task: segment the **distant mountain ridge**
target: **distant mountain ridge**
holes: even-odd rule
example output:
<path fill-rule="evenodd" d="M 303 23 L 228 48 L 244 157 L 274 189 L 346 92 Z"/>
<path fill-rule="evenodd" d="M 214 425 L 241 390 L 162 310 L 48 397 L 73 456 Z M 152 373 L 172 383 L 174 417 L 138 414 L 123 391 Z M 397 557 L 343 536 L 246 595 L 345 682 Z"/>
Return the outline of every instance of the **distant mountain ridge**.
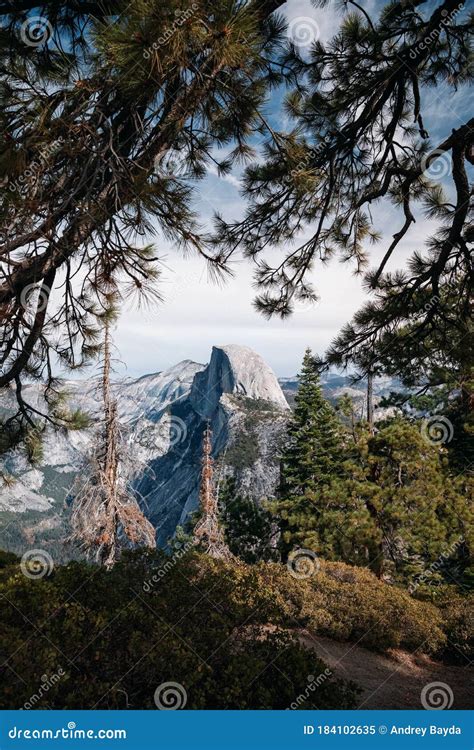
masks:
<path fill-rule="evenodd" d="M 325 397 L 334 404 L 345 394 L 349 395 L 353 399 L 355 407 L 361 417 L 367 412 L 366 394 L 367 384 L 364 380 L 354 384 L 351 376 L 329 371 L 321 373 L 321 383 Z M 382 397 L 389 396 L 391 392 L 401 390 L 401 384 L 397 379 L 387 376 L 374 379 L 373 387 L 374 403 L 376 407 Z M 294 406 L 294 398 L 298 389 L 298 375 L 278 379 L 283 392 L 289 404 Z M 376 417 L 381 418 L 384 412 L 376 409 Z"/>
<path fill-rule="evenodd" d="M 274 494 L 278 482 L 280 449 L 298 385 L 297 377 L 277 379 L 272 370 L 256 352 L 243 345 L 214 346 L 208 365 L 185 360 L 164 371 L 114 382 L 113 389 L 117 401 L 125 449 L 126 466 L 133 468 L 129 481 L 140 503 L 157 530 L 157 544 L 165 545 L 198 505 L 202 436 L 208 421 L 213 432 L 213 452 L 219 477 L 234 475 L 238 488 L 258 503 Z M 20 550 L 25 543 L 51 545 L 57 549 L 66 532 L 71 493 L 92 445 L 100 414 L 99 381 L 67 381 L 63 383 L 69 407 L 90 413 L 93 423 L 91 429 L 76 431 L 56 430 L 48 426 L 45 431 L 43 457 L 35 467 L 29 464 L 21 447 L 2 456 L 2 473 L 9 480 L 0 485 L 0 547 Z M 328 372 L 322 380 L 325 393 L 332 401 L 349 391 L 362 415 L 365 408 L 365 388 L 349 386 L 349 378 Z M 45 409 L 41 385 L 28 385 L 23 392 L 28 401 L 40 409 Z M 0 407 L 3 413 L 10 413 L 14 407 L 13 394 L 7 392 Z M 391 380 L 375 384 L 376 399 L 394 387 Z"/>
<path fill-rule="evenodd" d="M 202 436 L 208 421 L 213 433 L 213 451 L 220 475 L 234 474 L 240 488 L 258 502 L 273 493 L 277 482 L 279 446 L 290 409 L 275 375 L 260 356 L 247 347 L 230 345 L 213 347 L 209 365 L 186 360 L 163 372 L 115 382 L 113 388 L 117 400 L 128 465 L 135 467 L 130 482 L 144 510 L 156 528 L 158 544 L 164 545 L 198 504 Z M 66 432 L 47 426 L 44 436 L 44 456 L 35 467 L 30 466 L 21 447 L 3 456 L 2 472 L 10 479 L 0 489 L 0 547 L 21 548 L 23 537 L 54 546 L 64 536 L 72 487 L 91 448 L 100 411 L 97 382 L 64 381 L 68 406 L 92 414 L 93 426 L 86 430 Z M 31 385 L 25 388 L 25 397 L 36 407 L 45 409 L 41 386 Z M 13 393 L 2 405 L 2 411 L 9 413 L 13 408 Z"/>

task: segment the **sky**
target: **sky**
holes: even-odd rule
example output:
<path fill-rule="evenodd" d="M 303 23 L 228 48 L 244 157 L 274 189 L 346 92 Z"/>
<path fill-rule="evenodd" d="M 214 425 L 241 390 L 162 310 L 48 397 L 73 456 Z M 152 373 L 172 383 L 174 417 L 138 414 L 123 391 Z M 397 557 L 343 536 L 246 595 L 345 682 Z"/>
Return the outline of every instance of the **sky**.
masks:
<path fill-rule="evenodd" d="M 133 377 L 165 369 L 184 359 L 189 359 L 203 363 L 209 362 L 212 345 L 235 344 L 249 346 L 262 355 L 279 377 L 292 376 L 298 371 L 306 346 L 322 355 L 343 325 L 348 322 L 367 297 L 362 288 L 362 279 L 355 276 L 353 266 L 333 260 L 329 265 L 316 268 L 311 279 L 320 297 L 318 304 L 300 307 L 291 318 L 284 321 L 276 318 L 268 321 L 253 309 L 252 304 L 255 294 L 252 265 L 249 260 L 237 262 L 233 267 L 234 277 L 219 287 L 209 279 L 204 261 L 196 256 L 183 257 L 180 251 L 157 237 L 155 244 L 164 266 L 160 289 L 165 302 L 151 310 L 124 309 L 114 335 L 115 344 L 120 355 L 119 373 Z M 197 207 L 203 224 L 209 223 L 215 210 L 228 219 L 241 217 L 245 203 L 239 193 L 238 173 L 223 178 L 211 173 L 200 185 Z M 435 92 L 430 89 L 425 98 L 425 125 L 429 125 L 433 144 L 448 136 L 452 128 L 465 122 L 470 103 L 464 91 L 455 92 L 441 89 Z M 309 0 L 289 0 L 282 9 L 288 20 L 290 33 L 298 35 L 303 45 L 308 37 L 317 35 L 324 41 L 336 32 L 342 16 L 336 11 L 334 2 L 324 9 L 312 7 Z M 376 228 L 382 232 L 383 240 L 371 252 L 373 266 L 382 257 L 393 234 L 404 221 L 392 206 L 381 205 L 374 212 Z M 433 226 L 419 214 L 417 220 L 399 248 L 391 268 L 402 266 L 415 249 L 420 249 Z M 377 10 L 385 4 L 376 0 L 362 3 L 367 10 Z"/>

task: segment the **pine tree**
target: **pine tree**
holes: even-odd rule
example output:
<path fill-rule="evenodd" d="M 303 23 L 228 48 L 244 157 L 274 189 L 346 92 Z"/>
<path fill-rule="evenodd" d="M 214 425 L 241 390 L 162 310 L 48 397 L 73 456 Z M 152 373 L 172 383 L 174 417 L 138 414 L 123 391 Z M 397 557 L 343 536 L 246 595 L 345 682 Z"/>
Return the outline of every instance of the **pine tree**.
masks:
<path fill-rule="evenodd" d="M 243 184 L 249 207 L 244 217 L 228 223 L 218 221 L 216 238 L 232 254 L 240 251 L 259 260 L 256 273 L 257 306 L 266 316 L 291 314 L 296 302 L 316 299 L 312 279 L 317 266 L 337 256 L 363 274 L 372 299 L 344 330 L 335 350 L 341 359 L 352 361 L 360 346 L 372 350 L 407 321 L 418 321 L 411 334 L 422 342 L 428 330 L 442 332 L 449 340 L 457 320 L 467 316 L 473 268 L 467 245 L 473 240 L 469 177 L 474 158 L 474 118 L 454 115 L 443 122 L 441 138 L 433 137 L 440 126 L 427 105 L 432 91 L 443 97 L 463 86 L 467 100 L 474 73 L 470 40 L 474 26 L 473 10 L 455 0 L 437 0 L 433 2 L 394 0 L 364 8 L 354 0 L 341 3 L 347 13 L 335 35 L 327 41 L 316 40 L 303 54 L 295 41 L 285 57 L 285 69 L 292 69 L 297 84 L 286 99 L 287 129 L 270 132 L 262 160 L 248 166 Z M 397 231 L 384 242 L 384 253 L 372 259 L 369 246 L 383 239 L 376 205 L 382 203 L 397 215 Z M 457 276 L 461 280 L 452 315 L 448 315 L 439 288 Z M 418 211 L 438 224 L 435 232 L 422 238 L 411 235 Z M 414 246 L 409 264 L 397 262 L 397 253 L 404 238 Z M 266 250 L 280 243 L 282 252 L 265 259 Z"/>
<path fill-rule="evenodd" d="M 262 504 L 258 504 L 251 498 L 238 489 L 234 477 L 225 480 L 221 488 L 219 501 L 222 508 L 222 518 L 226 541 L 232 553 L 245 562 L 251 564 L 261 561 L 275 561 L 279 556 L 276 546 L 278 531 L 274 515 Z"/>
<path fill-rule="evenodd" d="M 321 551 L 317 529 L 318 525 L 317 520 L 321 512 L 320 501 L 322 488 L 328 485 L 341 470 L 343 449 L 344 445 L 342 428 L 332 407 L 323 396 L 318 369 L 309 348 L 305 354 L 301 373 L 299 377 L 299 387 L 295 400 L 296 407 L 288 429 L 288 441 L 282 457 L 281 466 L 281 477 L 277 501 L 272 504 L 272 508 L 280 519 L 282 555 L 286 558 L 291 549 L 296 545 L 309 548 L 317 552 Z"/>
<path fill-rule="evenodd" d="M 80 367 L 96 355 L 89 331 L 95 326 L 94 305 L 99 291 L 113 278 L 126 297 L 154 291 L 159 259 L 143 238 L 157 232 L 182 247 L 199 252 L 217 274 L 226 270 L 225 254 L 210 244 L 194 210 L 195 183 L 206 175 L 210 163 L 223 175 L 236 163 L 253 155 L 248 139 L 262 125 L 258 112 L 265 103 L 269 88 L 282 77 L 274 63 L 285 24 L 271 15 L 284 0 L 215 1 L 107 0 L 103 3 L 30 3 L 0 2 L 0 128 L 2 132 L 0 147 L 0 339 L 0 387 L 14 386 L 18 401 L 18 419 L 31 417 L 33 410 L 20 396 L 23 376 L 51 381 L 52 361 L 58 356 L 63 367 Z M 226 146 L 226 157 L 216 162 L 216 147 Z M 176 169 L 172 159 L 179 152 L 181 169 Z M 62 292 L 51 294 L 57 285 Z"/>
<path fill-rule="evenodd" d="M 456 463 L 458 470 L 468 472 L 474 463 L 474 348 L 468 345 L 474 333 L 470 299 L 461 315 L 458 306 L 459 300 L 463 295 L 463 281 L 461 275 L 457 275 L 453 283 L 440 286 L 438 290 L 438 301 L 443 307 L 445 322 L 449 322 L 449 333 L 434 320 L 430 326 L 425 326 L 421 340 L 416 334 L 420 321 L 419 317 L 410 315 L 408 309 L 404 322 L 381 338 L 378 346 L 374 347 L 369 337 L 351 355 L 351 360 L 376 361 L 378 371 L 395 377 L 401 382 L 402 392 L 393 392 L 381 402 L 380 406 L 396 406 L 410 416 L 414 413 L 437 415 L 441 414 L 451 422 L 452 437 L 446 446 L 449 450 L 451 463 Z M 353 331 L 346 330 L 338 337 L 328 353 L 328 358 L 333 364 L 341 366 L 345 361 L 340 352 L 349 346 Z M 425 297 L 418 303 L 432 310 L 438 302 Z M 365 324 L 370 325 L 368 311 Z"/>
<path fill-rule="evenodd" d="M 418 574 L 423 574 L 437 561 L 447 558 L 461 570 L 467 567 L 473 546 L 472 530 L 472 484 L 467 477 L 450 475 L 446 448 L 430 444 L 422 435 L 419 424 L 398 417 L 379 428 L 373 437 L 365 425 L 359 425 L 356 450 L 344 463 L 344 472 L 323 489 L 318 531 L 325 558 L 370 567 L 378 576 L 387 575 L 403 582 L 413 582 Z M 436 565 L 432 577 L 438 577 Z"/>

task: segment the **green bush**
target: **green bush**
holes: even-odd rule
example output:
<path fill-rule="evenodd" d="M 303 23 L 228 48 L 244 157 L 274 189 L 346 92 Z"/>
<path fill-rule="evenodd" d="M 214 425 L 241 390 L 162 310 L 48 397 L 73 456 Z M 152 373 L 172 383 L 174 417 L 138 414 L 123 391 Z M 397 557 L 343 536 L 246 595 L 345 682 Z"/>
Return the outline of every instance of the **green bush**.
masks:
<path fill-rule="evenodd" d="M 0 649 L 10 669 L 0 688 L 0 708 L 22 708 L 88 709 L 94 707 L 109 709 L 155 709 L 154 690 L 167 681 L 181 684 L 187 694 L 187 709 L 286 709 L 302 694 L 305 698 L 298 707 L 330 709 L 349 708 L 355 705 L 356 687 L 330 676 L 313 692 L 308 690 L 308 676 L 324 673 L 325 665 L 284 628 L 262 628 L 275 608 L 270 590 L 260 590 L 261 574 L 242 564 L 226 566 L 201 556 L 166 558 L 158 553 L 129 555 L 110 572 L 79 562 L 55 567 L 50 576 L 34 580 L 24 576 L 17 563 L 0 569 Z M 251 622 L 260 625 L 254 632 L 247 630 Z M 263 612 L 253 611 L 261 603 Z"/>
<path fill-rule="evenodd" d="M 445 638 L 442 627 L 442 617 L 438 609 L 430 603 L 417 601 L 400 588 L 386 584 L 365 568 L 355 568 L 342 563 L 319 562 L 319 569 L 307 578 L 295 578 L 284 565 L 273 563 L 261 563 L 252 566 L 219 562 L 204 556 L 197 559 L 184 561 L 184 572 L 199 587 L 209 587 L 215 597 L 222 597 L 235 617 L 235 626 L 244 619 L 249 625 L 271 623 L 291 629 L 308 627 L 318 634 L 339 640 L 356 641 L 375 651 L 401 647 L 410 650 L 418 649 L 424 652 L 435 652 L 444 646 Z"/>
<path fill-rule="evenodd" d="M 13 565 L 18 562 L 19 562 L 19 558 L 14 553 L 2 550 L 0 550 L 0 569 L 9 566 Z"/>
<path fill-rule="evenodd" d="M 443 617 L 443 628 L 446 634 L 447 639 L 445 647 L 440 656 L 465 665 L 467 660 L 472 661 L 474 658 L 474 597 L 468 596 L 451 595 L 448 600 L 437 602 Z"/>
<path fill-rule="evenodd" d="M 319 570 L 312 576 L 303 580 L 295 579 L 280 566 L 270 565 L 261 568 L 265 581 L 274 588 L 280 612 L 285 610 L 301 624 L 319 634 L 338 640 L 354 641 L 374 650 L 383 650 L 400 647 L 410 650 L 418 649 L 425 652 L 435 652 L 444 645 L 445 639 L 442 629 L 442 617 L 438 610 L 431 604 L 414 600 L 404 591 L 381 581 L 367 569 L 351 567 L 342 563 L 321 562 Z"/>
<path fill-rule="evenodd" d="M 160 684 L 172 681 L 183 686 L 188 696 L 187 709 L 285 709 L 303 696 L 297 707 L 335 709 L 353 707 L 357 693 L 356 686 L 330 677 L 313 692 L 308 690 L 309 675 L 321 675 L 326 667 L 313 652 L 306 650 L 298 641 L 302 628 L 338 640 L 357 642 L 376 651 L 396 647 L 440 654 L 446 647 L 446 636 L 463 653 L 467 653 L 469 612 L 464 600 L 443 608 L 447 624 L 443 626 L 440 610 L 429 602 L 417 601 L 401 589 L 384 583 L 367 570 L 323 561 L 309 578 L 294 577 L 285 565 L 274 563 L 245 564 L 217 561 L 204 555 L 175 553 L 171 558 L 157 552 L 128 554 L 111 572 L 79 562 L 55 567 L 50 576 L 35 580 L 24 577 L 14 556 L 0 556 L 0 648 L 12 670 L 0 688 L 0 708 L 20 708 L 37 693 L 43 677 L 65 672 L 35 703 L 35 708 L 155 708 L 154 691 Z"/>

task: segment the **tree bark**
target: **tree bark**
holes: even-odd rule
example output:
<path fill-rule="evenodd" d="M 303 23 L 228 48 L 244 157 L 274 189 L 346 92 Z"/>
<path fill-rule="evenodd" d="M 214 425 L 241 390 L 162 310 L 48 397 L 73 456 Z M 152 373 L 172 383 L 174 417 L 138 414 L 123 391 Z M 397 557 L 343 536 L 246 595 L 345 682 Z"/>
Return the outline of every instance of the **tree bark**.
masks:
<path fill-rule="evenodd" d="M 367 420 L 370 434 L 373 435 L 374 433 L 374 420 L 373 397 L 373 374 L 370 370 L 367 374 Z"/>

